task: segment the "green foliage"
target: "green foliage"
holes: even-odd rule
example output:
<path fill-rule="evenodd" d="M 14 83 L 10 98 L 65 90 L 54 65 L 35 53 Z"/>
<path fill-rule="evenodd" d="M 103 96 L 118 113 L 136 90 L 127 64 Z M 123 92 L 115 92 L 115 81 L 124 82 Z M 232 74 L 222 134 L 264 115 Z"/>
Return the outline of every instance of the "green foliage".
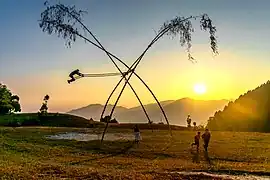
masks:
<path fill-rule="evenodd" d="M 266 82 L 268 83 L 263 84 L 255 89 L 244 94 L 245 95 L 240 95 L 238 99 L 233 102 L 229 102 L 227 106 L 224 107 L 223 111 L 217 111 L 214 115 L 214 117 L 209 118 L 207 127 L 213 130 L 239 131 L 251 131 L 266 132 L 270 132 L 270 81 Z"/>
<path fill-rule="evenodd" d="M 84 118 L 72 115 L 67 114 L 51 113 L 46 114 L 46 116 L 41 116 L 37 113 L 19 113 L 21 114 L 1 115 L 0 118 L 0 126 L 8 126 L 12 127 L 17 126 L 39 126 L 68 127 L 93 127 L 93 124 L 98 125 L 99 125 L 99 123 L 90 121 Z"/>
<path fill-rule="evenodd" d="M 7 87 L 7 86 L 0 83 L 0 115 L 7 114 L 14 112 L 19 112 L 21 111 L 21 107 L 19 101 L 19 96 L 15 95 L 13 95 Z"/>

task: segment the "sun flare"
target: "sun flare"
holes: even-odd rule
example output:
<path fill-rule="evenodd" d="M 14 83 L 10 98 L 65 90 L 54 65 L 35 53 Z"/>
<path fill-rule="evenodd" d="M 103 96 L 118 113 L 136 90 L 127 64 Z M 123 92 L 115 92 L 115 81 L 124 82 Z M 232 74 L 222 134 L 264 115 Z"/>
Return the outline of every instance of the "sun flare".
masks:
<path fill-rule="evenodd" d="M 199 84 L 195 84 L 194 87 L 194 92 L 197 94 L 201 94 L 199 95 L 204 94 L 205 94 L 207 90 L 206 86 L 204 85 L 206 84 L 197 83 Z"/>

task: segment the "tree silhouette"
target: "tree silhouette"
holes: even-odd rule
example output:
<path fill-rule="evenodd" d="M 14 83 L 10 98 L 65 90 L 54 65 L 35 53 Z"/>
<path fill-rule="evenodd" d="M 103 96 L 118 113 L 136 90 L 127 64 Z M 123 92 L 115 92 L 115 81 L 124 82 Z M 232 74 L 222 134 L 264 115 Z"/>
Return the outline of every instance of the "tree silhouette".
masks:
<path fill-rule="evenodd" d="M 116 85 L 105 104 L 103 111 L 101 115 L 101 119 L 102 119 L 109 101 L 112 95 L 123 80 L 125 81 L 123 86 L 110 113 L 109 117 L 111 118 L 114 112 L 116 106 L 126 86 L 129 85 L 139 102 L 149 122 L 151 121 L 141 101 L 136 92 L 132 86 L 129 81 L 133 74 L 140 80 L 149 91 L 157 103 L 170 129 L 169 122 L 167 117 L 161 105 L 156 97 L 152 91 L 149 87 L 143 80 L 135 71 L 144 56 L 151 47 L 165 35 L 174 36 L 180 35 L 179 38 L 181 46 L 187 46 L 188 60 L 195 61 L 194 57 L 191 54 L 192 39 L 191 36 L 194 31 L 191 21 L 192 20 L 200 19 L 200 23 L 201 29 L 209 32 L 210 36 L 210 45 L 212 50 L 214 54 L 218 54 L 217 48 L 216 31 L 216 27 L 212 24 L 212 20 L 208 16 L 207 14 L 203 14 L 198 16 L 182 17 L 177 17 L 171 20 L 164 23 L 159 30 L 157 34 L 138 58 L 134 62 L 130 67 L 123 61 L 119 58 L 105 49 L 105 48 L 89 29 L 86 26 L 83 22 L 82 16 L 85 14 L 85 11 L 77 10 L 75 6 L 68 6 L 58 3 L 51 5 L 46 1 L 44 4 L 46 8 L 41 14 L 41 19 L 39 25 L 41 29 L 49 34 L 56 34 L 65 40 L 65 44 L 69 47 L 76 41 L 78 37 L 91 44 L 103 51 L 104 51 L 116 68 L 121 73 L 122 77 Z M 126 74 L 120 69 L 115 60 L 119 61 L 123 65 L 127 68 Z M 108 126 L 109 121 L 108 120 L 103 133 L 101 141 L 103 140 L 106 131 Z M 95 42 L 87 38 L 86 34 L 89 34 L 90 36 Z"/>
<path fill-rule="evenodd" d="M 209 118 L 208 122 L 207 127 L 213 130 L 237 131 L 253 131 L 266 132 L 270 132 L 270 121 L 269 117 L 270 107 L 269 99 L 270 91 L 270 83 L 268 82 L 259 86 L 253 90 L 249 90 L 233 102 L 229 102 L 227 106 L 226 105 L 222 111 L 217 111 L 214 116 Z"/>
<path fill-rule="evenodd" d="M 100 119 L 100 122 L 109 123 L 118 123 L 118 122 L 115 118 L 111 119 L 110 116 L 105 116 L 105 117 Z"/>
<path fill-rule="evenodd" d="M 187 120 L 187 127 L 190 128 L 191 126 L 192 119 L 191 119 L 190 115 L 188 115 Z"/>
<path fill-rule="evenodd" d="M 50 97 L 48 96 L 50 95 L 45 95 L 43 99 L 43 101 L 42 105 L 40 109 L 40 113 L 43 114 L 47 114 L 48 110 L 48 101 Z"/>
<path fill-rule="evenodd" d="M 44 96 L 44 100 L 46 103 L 49 99 L 49 95 L 45 95 L 47 96 Z"/>
<path fill-rule="evenodd" d="M 0 114 L 6 114 L 16 112 L 21 112 L 21 107 L 19 101 L 20 100 L 19 96 L 15 95 L 12 95 L 11 91 L 8 89 L 6 85 L 0 83 Z"/>
<path fill-rule="evenodd" d="M 193 125 L 195 129 L 196 127 L 196 122 L 193 122 Z"/>

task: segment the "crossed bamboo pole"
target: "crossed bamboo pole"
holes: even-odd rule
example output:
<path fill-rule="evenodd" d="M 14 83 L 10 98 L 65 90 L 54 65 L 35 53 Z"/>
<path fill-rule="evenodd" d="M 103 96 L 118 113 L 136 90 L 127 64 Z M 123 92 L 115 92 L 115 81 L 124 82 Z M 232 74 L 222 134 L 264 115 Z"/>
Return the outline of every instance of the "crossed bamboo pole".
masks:
<path fill-rule="evenodd" d="M 159 107 L 168 125 L 170 132 L 171 136 L 172 134 L 169 122 L 165 112 L 160 103 L 153 92 L 145 82 L 135 71 L 141 61 L 146 53 L 151 47 L 156 42 L 173 27 L 173 25 L 169 25 L 159 32 L 149 44 L 143 52 L 130 67 L 124 62 L 119 58 L 113 54 L 107 51 L 105 48 L 89 29 L 75 16 L 71 13 L 65 8 L 64 8 L 60 5 L 56 5 L 56 8 L 59 8 L 73 17 L 83 28 L 83 29 L 87 31 L 96 42 L 97 43 L 95 43 L 87 38 L 76 31 L 71 32 L 75 34 L 91 44 L 104 51 L 109 58 L 120 73 L 121 73 L 122 77 L 116 85 L 115 87 L 109 96 L 105 104 L 104 108 L 102 112 L 101 117 L 102 118 L 104 114 L 110 99 L 113 94 L 124 78 L 125 82 L 121 90 L 113 107 L 109 116 L 111 118 L 113 114 L 119 100 L 127 84 L 128 84 L 138 100 L 150 124 L 150 119 L 148 114 L 147 113 L 145 108 L 136 92 L 132 86 L 129 81 L 133 74 L 141 81 L 151 94 L 155 100 Z M 114 59 L 112 58 L 114 58 L 124 65 L 128 69 L 127 73 L 124 74 L 116 63 Z M 109 121 L 106 121 L 106 126 L 103 132 L 101 142 L 102 144 L 108 125 Z M 196 17 L 192 16 L 189 17 L 184 19 L 179 22 L 183 22 Z M 54 22 L 47 21 L 45 22 L 54 24 L 52 23 Z M 61 25 L 57 25 L 55 26 L 59 26 Z M 127 78 L 125 77 L 128 76 Z"/>

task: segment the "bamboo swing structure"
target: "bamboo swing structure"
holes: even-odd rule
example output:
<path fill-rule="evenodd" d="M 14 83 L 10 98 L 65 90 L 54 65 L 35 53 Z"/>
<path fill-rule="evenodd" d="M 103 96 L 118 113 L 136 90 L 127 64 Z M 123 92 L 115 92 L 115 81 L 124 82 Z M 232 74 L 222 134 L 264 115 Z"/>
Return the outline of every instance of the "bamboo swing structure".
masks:
<path fill-rule="evenodd" d="M 200 18 L 201 29 L 209 32 L 210 36 L 210 42 L 211 48 L 214 54 L 218 54 L 216 36 L 215 37 L 216 28 L 212 24 L 212 20 L 205 14 L 199 16 L 181 17 L 177 17 L 163 24 L 159 31 L 139 57 L 135 60 L 131 66 L 129 66 L 122 60 L 107 50 L 90 30 L 82 21 L 82 15 L 85 11 L 77 11 L 74 6 L 66 6 L 60 3 L 53 5 L 49 5 L 46 1 L 45 3 L 46 9 L 41 13 L 40 28 L 49 34 L 56 33 L 60 37 L 66 40 L 66 45 L 70 47 L 73 41 L 74 43 L 78 37 L 96 47 L 104 52 L 119 72 L 114 73 L 86 74 L 81 74 L 73 77 L 72 81 L 85 77 L 99 77 L 122 76 L 108 97 L 100 117 L 102 119 L 108 104 L 113 94 L 123 80 L 124 80 L 124 84 L 119 94 L 109 115 L 109 118 L 111 118 L 122 94 L 127 85 L 129 86 L 140 104 L 149 123 L 151 123 L 149 116 L 141 100 L 133 87 L 129 82 L 132 76 L 135 75 L 147 89 L 156 102 L 167 124 L 171 137 L 172 133 L 168 118 L 164 110 L 156 96 L 147 84 L 135 71 L 145 55 L 152 46 L 165 35 L 180 36 L 180 42 L 182 46 L 187 45 L 188 59 L 190 60 L 194 60 L 190 53 L 191 43 L 191 33 L 194 31 L 190 20 Z M 128 69 L 126 72 L 123 72 L 117 64 L 116 61 L 118 61 Z M 86 32 L 92 37 L 94 41 L 91 40 L 81 33 L 80 34 L 79 30 Z M 102 135 L 101 142 L 102 142 L 108 126 L 109 120 L 107 122 Z"/>

